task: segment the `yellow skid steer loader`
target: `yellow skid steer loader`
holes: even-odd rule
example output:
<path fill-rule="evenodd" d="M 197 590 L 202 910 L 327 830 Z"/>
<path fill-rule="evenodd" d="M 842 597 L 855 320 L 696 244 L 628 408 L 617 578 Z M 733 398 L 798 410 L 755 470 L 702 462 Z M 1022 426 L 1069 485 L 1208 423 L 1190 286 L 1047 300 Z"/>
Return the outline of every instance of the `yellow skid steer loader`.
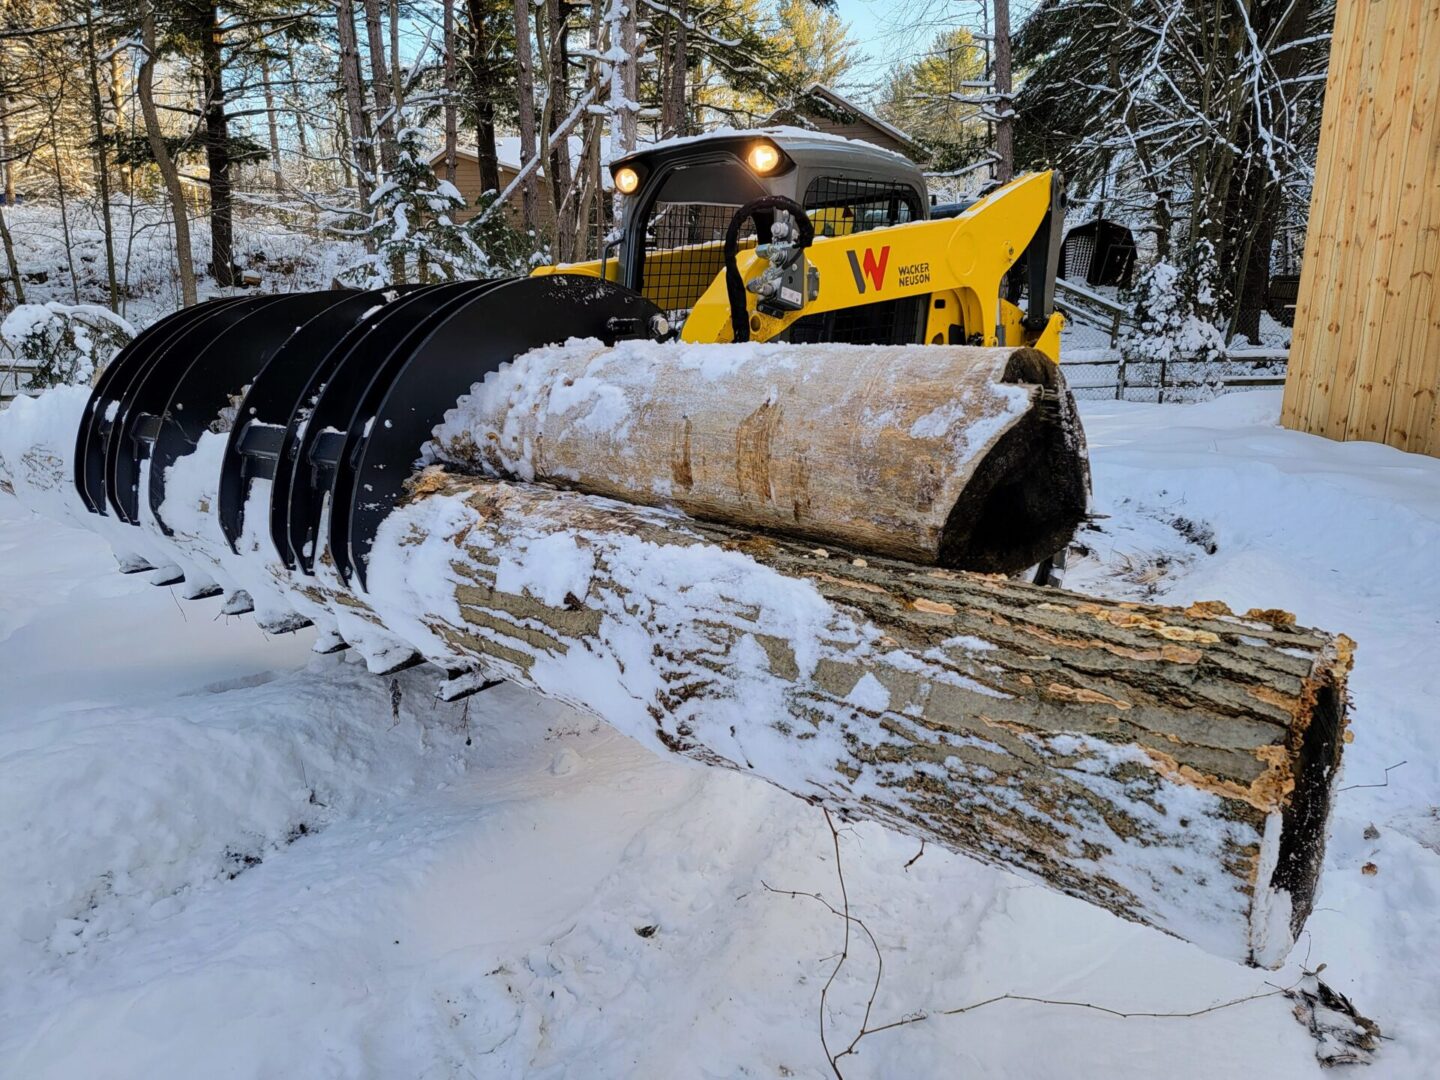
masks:
<path fill-rule="evenodd" d="M 1023 176 L 968 204 L 931 207 L 922 173 L 907 159 L 869 145 L 790 128 L 675 140 L 625 157 L 610 167 L 625 210 L 600 261 L 543 268 L 525 278 L 214 300 L 150 326 L 111 363 L 97 382 L 77 439 L 74 482 L 87 509 L 135 526 L 146 520 L 169 535 L 164 509 L 168 471 L 209 431 L 227 433 L 214 514 L 233 549 L 252 514 L 269 514 L 249 528 L 267 533 L 285 567 L 308 575 L 323 557 L 349 586 L 364 590 L 369 553 L 381 522 L 401 500 L 422 448 L 461 395 L 530 350 L 576 338 L 602 342 L 787 343 L 797 359 L 834 345 L 954 347 L 959 371 L 981 364 L 979 378 L 1034 387 L 1046 410 L 1067 414 L 1054 428 L 1055 453 L 999 452 L 968 474 L 963 535 L 985 539 L 949 543 L 946 566 L 1016 573 L 1063 549 L 1085 512 L 1089 477 L 1057 362 L 1062 319 L 1052 305 L 1065 195 L 1051 172 Z M 845 396 L 841 366 L 825 367 L 816 367 Z M 268 481 L 266 506 L 250 498 L 256 480 Z M 126 569 L 152 568 L 133 558 Z"/>

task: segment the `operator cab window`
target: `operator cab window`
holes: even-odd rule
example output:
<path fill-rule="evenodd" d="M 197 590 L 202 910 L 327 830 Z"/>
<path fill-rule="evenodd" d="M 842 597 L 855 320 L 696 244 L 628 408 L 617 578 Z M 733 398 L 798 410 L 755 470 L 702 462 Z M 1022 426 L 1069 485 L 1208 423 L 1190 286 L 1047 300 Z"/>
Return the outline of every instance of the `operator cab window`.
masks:
<path fill-rule="evenodd" d="M 887 181 L 874 181 L 835 177 L 817 177 L 808 185 L 803 202 L 818 236 L 836 237 L 904 223 L 921 218 L 919 193 L 909 186 Z"/>
<path fill-rule="evenodd" d="M 924 218 L 920 194 L 914 187 L 889 181 L 874 181 L 835 177 L 818 177 L 808 185 L 803 203 L 818 236 L 841 237 Z M 790 326 L 785 338 L 793 343 L 841 342 L 855 344 L 907 344 L 922 341 L 929 296 L 920 296 L 870 302 L 842 310 L 803 316 Z"/>
<path fill-rule="evenodd" d="M 742 205 L 767 193 L 744 167 L 733 161 L 720 161 L 677 168 L 663 184 L 646 212 L 639 276 L 642 294 L 666 312 L 673 325 L 679 326 L 709 285 L 723 270 L 723 242 L 729 223 Z M 746 222 L 740 237 L 740 249 L 754 246 L 756 239 L 753 222 Z"/>

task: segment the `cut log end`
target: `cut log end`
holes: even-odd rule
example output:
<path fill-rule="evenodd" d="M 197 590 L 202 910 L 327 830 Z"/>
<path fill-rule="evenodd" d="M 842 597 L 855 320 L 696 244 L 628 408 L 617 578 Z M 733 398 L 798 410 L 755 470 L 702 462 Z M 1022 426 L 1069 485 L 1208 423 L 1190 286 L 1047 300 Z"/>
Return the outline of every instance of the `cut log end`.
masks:
<path fill-rule="evenodd" d="M 1057 368 L 1044 354 L 1030 348 L 1013 351 L 1000 381 L 1004 384 L 1034 385 L 1040 388 L 1034 406 L 996 442 L 993 448 L 978 463 L 947 518 L 941 536 L 937 562 L 942 567 L 986 573 L 1010 573 L 1029 567 L 1059 552 L 1069 544 L 1088 509 L 1089 479 L 1083 430 L 1075 414 L 1074 401 Z"/>
<path fill-rule="evenodd" d="M 1353 642 L 1341 635 L 1323 652 L 1298 706 L 1290 750 L 1290 766 L 1294 784 L 1281 811 L 1278 844 L 1268 880 L 1259 880 L 1252 920 L 1252 963 L 1265 967 L 1277 967 L 1296 941 L 1312 909 L 1323 863 L 1327 823 L 1336 788 L 1346 729 L 1346 679 L 1350 667 Z"/>

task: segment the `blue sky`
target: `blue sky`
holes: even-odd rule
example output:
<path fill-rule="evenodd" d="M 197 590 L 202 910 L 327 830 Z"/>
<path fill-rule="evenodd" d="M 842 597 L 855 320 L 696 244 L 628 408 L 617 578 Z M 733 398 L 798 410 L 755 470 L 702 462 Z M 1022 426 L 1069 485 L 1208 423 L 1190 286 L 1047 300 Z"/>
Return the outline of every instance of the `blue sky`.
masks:
<path fill-rule="evenodd" d="M 859 44 L 866 58 L 855 73 L 855 86 L 850 87 L 855 96 L 863 100 L 882 82 L 887 71 L 899 61 L 915 59 L 924 54 L 929 44 L 939 31 L 958 26 L 980 27 L 981 0 L 837 0 L 837 14 L 851 26 L 851 35 Z M 1010 0 L 1012 29 L 1016 28 L 1038 0 Z"/>

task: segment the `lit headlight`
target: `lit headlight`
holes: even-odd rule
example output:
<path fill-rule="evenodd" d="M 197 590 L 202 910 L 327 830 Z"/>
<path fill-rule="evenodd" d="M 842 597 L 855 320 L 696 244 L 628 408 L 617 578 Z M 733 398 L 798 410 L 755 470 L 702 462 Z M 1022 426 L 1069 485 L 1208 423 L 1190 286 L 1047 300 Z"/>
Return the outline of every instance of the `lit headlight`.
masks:
<path fill-rule="evenodd" d="M 779 150 L 771 144 L 761 142 L 752 146 L 747 155 L 747 161 L 752 170 L 759 174 L 766 174 L 772 171 L 779 165 L 781 158 Z"/>
<path fill-rule="evenodd" d="M 622 194 L 627 195 L 632 194 L 637 190 L 640 180 L 638 173 L 632 168 L 626 166 L 616 170 L 613 177 L 615 186 Z"/>

